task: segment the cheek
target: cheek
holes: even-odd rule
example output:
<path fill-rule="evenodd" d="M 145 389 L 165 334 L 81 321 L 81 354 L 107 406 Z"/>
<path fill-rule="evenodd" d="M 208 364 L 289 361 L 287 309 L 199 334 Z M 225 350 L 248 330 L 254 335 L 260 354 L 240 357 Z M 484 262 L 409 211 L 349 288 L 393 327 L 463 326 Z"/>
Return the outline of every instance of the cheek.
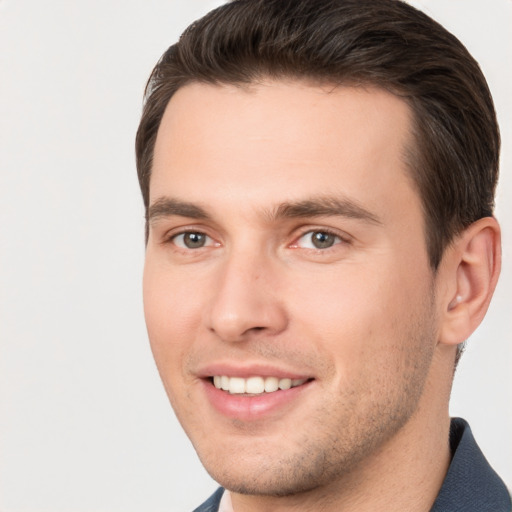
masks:
<path fill-rule="evenodd" d="M 198 324 L 197 315 L 200 310 L 197 305 L 199 301 L 196 295 L 192 293 L 184 293 L 186 283 L 167 269 L 163 269 L 158 265 L 154 265 L 151 259 L 147 257 L 144 271 L 143 290 L 145 319 L 151 348 L 155 362 L 167 395 L 178 418 L 181 422 L 183 418 L 188 418 L 188 426 L 193 421 L 194 405 L 189 394 L 191 382 L 190 377 L 186 371 L 186 361 L 195 336 Z"/>
<path fill-rule="evenodd" d="M 305 272 L 296 276 L 292 290 L 288 293 L 291 316 L 297 320 L 302 322 L 323 333 L 328 339 L 335 338 L 342 342 L 364 333 L 368 334 L 388 316 L 386 310 L 393 308 L 397 298 L 387 297 L 389 284 L 385 278 L 367 266 L 363 269 L 347 266 L 341 267 L 337 269 L 328 268 L 319 272 Z"/>
<path fill-rule="evenodd" d="M 404 273 L 390 265 L 371 266 L 366 264 L 363 268 L 345 267 L 312 276 L 305 273 L 295 280 L 290 306 L 291 316 L 299 325 L 298 331 L 305 333 L 305 340 L 316 340 L 316 349 L 335 362 L 339 379 L 351 381 L 357 376 L 376 372 L 401 363 L 412 341 L 406 326 L 419 323 L 414 319 L 424 314 L 426 290 L 422 293 L 415 279 L 408 279 Z M 425 276 L 418 281 L 425 284 Z M 410 327 L 413 331 L 421 326 Z"/>
<path fill-rule="evenodd" d="M 191 293 L 183 293 L 184 285 L 179 278 L 171 273 L 163 271 L 151 262 L 151 258 L 147 257 L 144 271 L 143 286 L 144 312 L 149 339 L 152 351 L 158 368 L 163 377 L 168 378 L 169 375 L 176 375 L 177 371 L 169 372 L 169 368 L 177 369 L 181 364 L 186 349 L 197 328 L 196 318 L 200 311 L 198 305 L 197 296 Z"/>

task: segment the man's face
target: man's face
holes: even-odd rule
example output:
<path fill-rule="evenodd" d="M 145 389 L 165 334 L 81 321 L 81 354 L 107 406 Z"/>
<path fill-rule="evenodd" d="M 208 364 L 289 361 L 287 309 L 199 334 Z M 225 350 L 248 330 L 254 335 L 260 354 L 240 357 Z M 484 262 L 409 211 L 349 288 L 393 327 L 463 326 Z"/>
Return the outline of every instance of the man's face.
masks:
<path fill-rule="evenodd" d="M 404 431 L 404 426 L 417 415 L 437 338 L 433 275 L 428 264 L 421 204 L 404 163 L 405 146 L 409 143 L 410 110 L 399 98 L 377 89 L 317 87 L 295 82 L 268 82 L 247 88 L 191 84 L 179 90 L 170 102 L 161 123 L 156 144 L 150 191 L 150 228 L 144 279 L 145 314 L 151 345 L 162 380 L 177 415 L 209 473 L 223 485 L 235 491 L 256 494 L 289 494 L 312 489 L 368 463 Z"/>

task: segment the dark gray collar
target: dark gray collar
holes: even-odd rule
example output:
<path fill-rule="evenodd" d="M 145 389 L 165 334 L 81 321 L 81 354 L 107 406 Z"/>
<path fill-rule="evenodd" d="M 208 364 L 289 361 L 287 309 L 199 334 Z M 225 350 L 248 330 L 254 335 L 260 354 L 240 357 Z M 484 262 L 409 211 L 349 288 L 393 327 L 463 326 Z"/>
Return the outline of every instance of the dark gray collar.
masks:
<path fill-rule="evenodd" d="M 431 512 L 511 512 L 512 508 L 510 495 L 505 485 L 501 479 L 491 467 L 476 443 L 468 423 L 459 417 L 451 420 L 450 437 L 450 444 L 452 452 L 452 460 L 440 491 Z"/>

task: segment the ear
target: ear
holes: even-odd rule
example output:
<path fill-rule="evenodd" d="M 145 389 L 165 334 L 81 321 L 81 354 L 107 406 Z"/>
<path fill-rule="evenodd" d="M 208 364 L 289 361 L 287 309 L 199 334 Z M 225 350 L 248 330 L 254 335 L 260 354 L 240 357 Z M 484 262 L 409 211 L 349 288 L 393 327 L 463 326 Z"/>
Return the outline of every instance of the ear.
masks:
<path fill-rule="evenodd" d="M 499 225 L 494 217 L 485 217 L 470 225 L 452 244 L 447 250 L 443 259 L 441 273 L 446 286 L 441 305 L 442 322 L 439 342 L 446 345 L 458 345 L 467 339 L 481 322 L 485 315 L 496 286 L 501 267 L 501 237 Z"/>

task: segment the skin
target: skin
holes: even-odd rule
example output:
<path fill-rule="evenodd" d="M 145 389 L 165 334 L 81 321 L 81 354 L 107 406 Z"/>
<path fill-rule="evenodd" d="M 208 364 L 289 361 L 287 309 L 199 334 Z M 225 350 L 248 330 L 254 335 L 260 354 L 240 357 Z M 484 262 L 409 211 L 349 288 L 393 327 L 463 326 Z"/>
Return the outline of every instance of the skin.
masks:
<path fill-rule="evenodd" d="M 208 472 L 231 492 L 235 512 L 263 510 L 430 510 L 449 464 L 448 429 L 448 403 L 456 345 L 477 325 L 488 304 L 488 294 L 475 306 L 475 281 L 493 283 L 497 277 L 496 258 L 476 277 L 461 263 L 468 254 L 496 252 L 500 232 L 492 220 L 479 224 L 449 248 L 437 273 L 428 264 L 421 203 L 403 157 L 410 141 L 410 110 L 404 102 L 389 93 L 374 88 L 324 87 L 298 82 L 270 81 L 244 87 L 189 84 L 172 97 L 158 131 L 150 189 L 150 220 L 144 279 L 145 315 L 153 354 L 172 406 Z M 307 385 L 290 400 L 267 415 L 227 417 L 212 405 L 205 391 L 205 370 L 213 365 L 243 368 L 269 367 L 309 378 Z M 315 248 L 311 233 L 327 233 L 328 247 Z M 186 233 L 203 236 L 204 245 L 190 246 Z"/>

